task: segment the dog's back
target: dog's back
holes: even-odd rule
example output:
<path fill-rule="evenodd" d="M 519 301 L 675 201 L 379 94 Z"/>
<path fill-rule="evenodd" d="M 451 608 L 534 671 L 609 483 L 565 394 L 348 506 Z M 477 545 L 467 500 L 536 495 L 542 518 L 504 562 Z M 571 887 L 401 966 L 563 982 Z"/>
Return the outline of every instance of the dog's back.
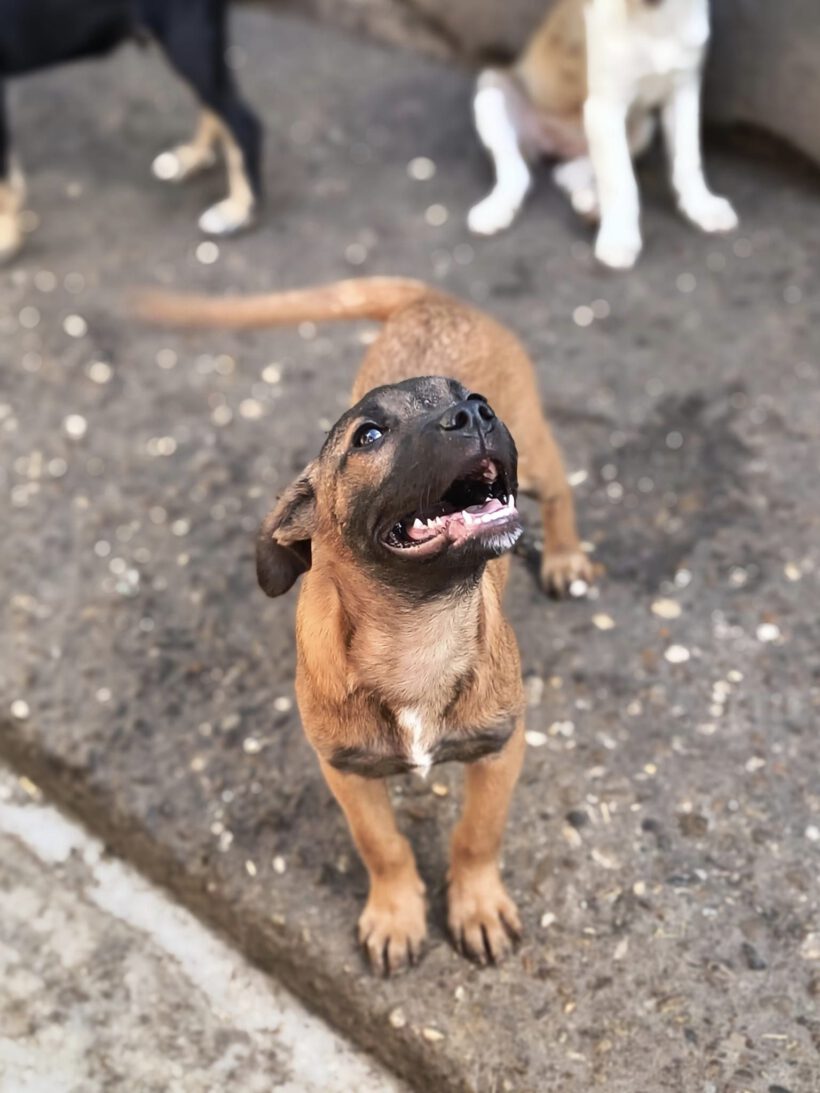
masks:
<path fill-rule="evenodd" d="M 139 20 L 134 0 L 0 0 L 0 75 L 17 75 L 64 62 L 108 52 L 137 31 Z"/>

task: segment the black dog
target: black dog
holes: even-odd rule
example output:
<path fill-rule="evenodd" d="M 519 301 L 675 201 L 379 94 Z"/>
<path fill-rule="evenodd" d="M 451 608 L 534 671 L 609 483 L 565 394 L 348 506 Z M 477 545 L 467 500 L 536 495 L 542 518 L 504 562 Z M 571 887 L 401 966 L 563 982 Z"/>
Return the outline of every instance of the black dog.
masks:
<path fill-rule="evenodd" d="M 0 260 L 15 254 L 23 241 L 18 218 L 25 198 L 23 177 L 12 161 L 3 97 L 2 79 L 64 62 L 106 53 L 127 39 L 151 37 L 159 44 L 172 66 L 194 90 L 202 109 L 199 127 L 191 142 L 159 155 L 152 166 L 156 177 L 179 181 L 216 162 L 216 145 L 224 149 L 229 179 L 229 196 L 200 216 L 200 229 L 210 234 L 227 234 L 250 224 L 260 191 L 261 125 L 239 95 L 225 60 L 227 0 L 0 0 Z"/>

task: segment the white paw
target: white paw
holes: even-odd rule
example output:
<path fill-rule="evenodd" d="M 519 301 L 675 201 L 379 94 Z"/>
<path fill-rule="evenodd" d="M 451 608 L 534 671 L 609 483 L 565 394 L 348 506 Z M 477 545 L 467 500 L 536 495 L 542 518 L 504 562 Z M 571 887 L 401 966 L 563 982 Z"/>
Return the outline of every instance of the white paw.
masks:
<path fill-rule="evenodd" d="M 629 269 L 633 267 L 642 247 L 640 233 L 606 231 L 602 229 L 598 235 L 595 246 L 595 257 L 603 264 L 614 269 Z"/>
<path fill-rule="evenodd" d="M 229 235 L 249 226 L 253 218 L 253 206 L 230 198 L 226 198 L 208 209 L 201 215 L 198 222 L 200 230 L 209 235 Z"/>
<path fill-rule="evenodd" d="M 506 201 L 498 200 L 494 195 L 490 195 L 472 208 L 468 215 L 467 222 L 469 230 L 476 234 L 491 235 L 507 228 L 511 225 L 520 206 Z"/>
<path fill-rule="evenodd" d="M 600 211 L 597 192 L 595 188 L 591 186 L 586 188 L 579 189 L 571 193 L 571 203 L 574 211 L 584 218 L 591 220 L 597 220 L 600 215 Z"/>
<path fill-rule="evenodd" d="M 216 153 L 211 149 L 203 149 L 188 145 L 182 145 L 174 149 L 163 152 L 154 159 L 151 169 L 154 176 L 161 181 L 181 182 L 216 163 Z"/>
<path fill-rule="evenodd" d="M 737 215 L 729 201 L 722 197 L 711 194 L 706 194 L 690 204 L 682 203 L 682 210 L 687 217 L 702 230 L 707 233 L 728 232 L 737 228 L 739 221 Z"/>
<path fill-rule="evenodd" d="M 24 238 L 16 216 L 0 216 L 0 265 L 11 260 L 22 248 Z"/>

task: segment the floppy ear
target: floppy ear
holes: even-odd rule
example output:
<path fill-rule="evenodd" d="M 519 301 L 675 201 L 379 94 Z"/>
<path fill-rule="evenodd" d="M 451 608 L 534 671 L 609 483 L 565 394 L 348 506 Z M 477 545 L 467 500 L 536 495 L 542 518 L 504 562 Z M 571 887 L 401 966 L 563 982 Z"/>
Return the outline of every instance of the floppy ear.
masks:
<path fill-rule="evenodd" d="M 275 597 L 287 592 L 300 575 L 311 567 L 311 539 L 316 527 L 316 501 L 313 483 L 314 464 L 309 464 L 305 470 L 283 493 L 274 509 L 263 521 L 256 541 L 256 565 L 258 584 L 268 596 Z"/>

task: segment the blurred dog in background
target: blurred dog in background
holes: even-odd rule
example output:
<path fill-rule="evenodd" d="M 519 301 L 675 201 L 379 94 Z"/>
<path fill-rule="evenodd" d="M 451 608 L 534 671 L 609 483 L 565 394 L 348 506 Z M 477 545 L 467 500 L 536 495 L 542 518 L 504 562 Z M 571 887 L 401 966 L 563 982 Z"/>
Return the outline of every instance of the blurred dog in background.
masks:
<path fill-rule="evenodd" d="M 3 79 L 65 62 L 106 53 L 128 39 L 149 36 L 157 41 L 173 68 L 193 88 L 202 109 L 199 124 L 192 140 L 158 156 L 153 165 L 154 174 L 161 179 L 178 182 L 216 163 L 218 147 L 224 152 L 230 189 L 226 198 L 204 212 L 198 224 L 205 233 L 221 235 L 236 231 L 250 224 L 260 191 L 261 129 L 257 118 L 239 96 L 225 59 L 227 0 L 0 0 L 0 260 L 14 256 L 22 244 L 20 217 L 25 199 L 24 178 L 11 156 L 3 97 Z"/>
<path fill-rule="evenodd" d="M 490 235 L 512 224 L 531 184 L 530 161 L 541 155 L 563 160 L 554 170 L 555 182 L 569 195 L 576 212 L 601 222 L 594 250 L 599 261 L 614 268 L 631 268 L 641 249 L 638 191 L 632 161 L 650 145 L 655 132 L 656 110 L 660 109 L 675 193 L 682 213 L 705 232 L 733 230 L 739 222 L 729 201 L 710 192 L 702 171 L 700 139 L 700 89 L 702 68 L 709 35 L 708 0 L 558 0 L 516 63 L 509 69 L 486 69 L 479 77 L 474 102 L 476 128 L 495 165 L 496 183 L 490 194 L 470 210 L 468 222 L 471 231 Z"/>

